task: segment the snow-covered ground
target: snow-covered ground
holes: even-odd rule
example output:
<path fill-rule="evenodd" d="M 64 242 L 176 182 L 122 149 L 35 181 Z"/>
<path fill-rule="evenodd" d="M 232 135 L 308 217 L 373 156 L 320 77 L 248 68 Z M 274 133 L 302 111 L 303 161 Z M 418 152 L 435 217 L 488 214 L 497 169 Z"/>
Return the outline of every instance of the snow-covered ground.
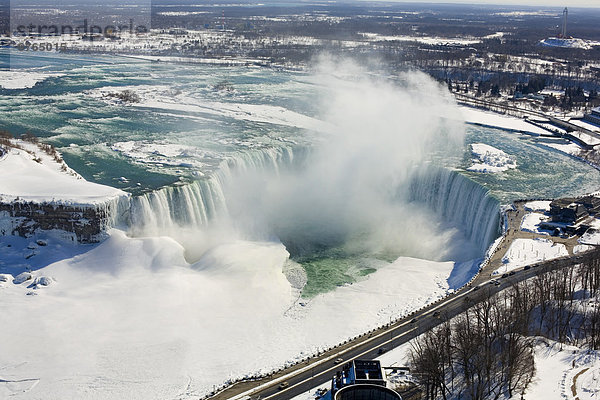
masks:
<path fill-rule="evenodd" d="M 431 45 L 454 46 L 468 46 L 474 44 L 480 43 L 482 39 L 474 38 L 449 38 L 441 37 L 419 36 L 395 35 L 387 36 L 369 32 L 361 32 L 360 35 L 372 42 L 392 41 L 411 42 L 416 42 Z M 485 38 L 499 37 L 498 33 Z"/>
<path fill-rule="evenodd" d="M 596 145 L 600 144 L 600 139 L 596 136 L 582 132 L 577 131 L 573 131 L 569 134 L 579 139 L 585 143 L 592 146 L 596 146 Z M 582 125 L 581 123 L 577 125 Z"/>
<path fill-rule="evenodd" d="M 584 235 L 583 234 L 579 240 L 580 244 L 595 245 L 600 245 L 600 229 L 590 229 Z"/>
<path fill-rule="evenodd" d="M 57 204 L 72 204 L 83 205 L 103 203 L 128 194 L 115 188 L 86 181 L 79 175 L 70 169 L 63 163 L 57 162 L 49 155 L 42 151 L 34 144 L 18 140 L 12 142 L 24 149 L 10 148 L 6 155 L 0 159 L 0 201 L 9 202 L 17 200 L 31 202 L 47 202 Z"/>
<path fill-rule="evenodd" d="M 575 38 L 565 38 L 551 37 L 541 40 L 540 42 L 542 45 L 552 47 L 575 48 L 588 50 L 597 45 L 597 43 L 592 41 Z"/>
<path fill-rule="evenodd" d="M 580 245 L 575 245 L 573 249 L 573 253 L 576 254 L 580 253 L 585 252 L 594 248 L 594 246 L 586 245 L 578 244 Z"/>
<path fill-rule="evenodd" d="M 549 218 L 545 215 L 540 213 L 531 212 L 524 215 L 523 220 L 522 218 L 520 229 L 524 231 L 527 231 L 542 234 L 550 234 L 550 232 L 540 229 L 539 224 L 547 220 Z"/>
<path fill-rule="evenodd" d="M 474 157 L 472 161 L 473 165 L 467 168 L 470 171 L 486 173 L 493 173 L 506 171 L 517 167 L 516 160 L 511 156 L 507 154 L 503 151 L 486 144 L 480 143 L 471 144 L 472 153 Z"/>
<path fill-rule="evenodd" d="M 380 269 L 363 280 L 309 300 L 298 298 L 300 292 L 292 286 L 282 271 L 289 255 L 281 243 L 239 241 L 220 245 L 207 253 L 194 265 L 186 264 L 183 247 L 168 237 L 130 239 L 120 230 L 113 230 L 105 242 L 92 246 L 72 246 L 64 249 L 79 254 L 37 269 L 29 264 L 46 258 L 46 249 L 56 249 L 53 243 L 30 250 L 24 238 L 19 251 L 13 237 L 0 238 L 0 251 L 11 257 L 4 262 L 21 267 L 13 269 L 13 275 L 25 272 L 15 284 L 11 277 L 0 284 L 0 302 L 4 311 L 0 314 L 0 341 L 3 345 L 0 354 L 0 397 L 58 399 L 71 398 L 94 399 L 117 398 L 139 399 L 196 398 L 224 381 L 279 367 L 293 360 L 406 314 L 445 295 L 450 289 L 447 281 L 455 264 L 402 258 Z M 4 253 L 9 239 L 13 241 L 10 250 Z M 26 259 L 27 251 L 35 251 L 35 256 Z M 27 269 L 31 269 L 31 279 L 27 280 Z"/>
<path fill-rule="evenodd" d="M 514 117 L 506 116 L 492 112 L 464 106 L 459 106 L 463 119 L 469 123 L 476 124 L 510 130 L 533 134 L 534 135 L 548 135 L 549 132 L 541 128 L 531 124 L 522 119 Z"/>
<path fill-rule="evenodd" d="M 529 264 L 568 255 L 568 251 L 564 245 L 559 243 L 555 244 L 551 240 L 542 238 L 528 239 L 519 238 L 514 240 L 502 260 L 504 265 L 495 271 L 494 274 L 502 274 Z"/>
<path fill-rule="evenodd" d="M 570 123 L 584 128 L 590 130 L 590 131 L 600 133 L 600 126 L 596 125 L 580 119 L 569 119 Z"/>
<path fill-rule="evenodd" d="M 600 395 L 600 354 L 596 351 L 589 351 L 573 346 L 557 343 L 545 338 L 539 338 L 535 346 L 535 356 L 536 374 L 525 395 L 526 400 L 534 400 L 573 399 L 577 398 L 581 400 L 588 399 L 598 399 Z"/>
<path fill-rule="evenodd" d="M 526 211 L 539 212 L 548 212 L 550 211 L 550 207 L 551 201 L 548 201 L 542 200 L 540 201 L 531 201 L 524 204 L 524 208 Z"/>
<path fill-rule="evenodd" d="M 559 151 L 569 155 L 575 156 L 577 157 L 581 155 L 582 148 L 577 144 L 572 142 L 566 143 L 557 143 L 543 142 L 542 145 L 548 147 L 552 148 Z"/>

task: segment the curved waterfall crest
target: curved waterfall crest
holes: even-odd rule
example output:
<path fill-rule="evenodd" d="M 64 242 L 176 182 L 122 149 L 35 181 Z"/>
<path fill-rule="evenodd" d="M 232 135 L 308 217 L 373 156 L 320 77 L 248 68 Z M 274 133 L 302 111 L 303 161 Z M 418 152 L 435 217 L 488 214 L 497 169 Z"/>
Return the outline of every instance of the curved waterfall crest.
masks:
<path fill-rule="evenodd" d="M 227 194 L 229 185 L 239 181 L 234 179 L 258 172 L 279 175 L 280 172 L 300 169 L 307 160 L 310 149 L 295 147 L 279 147 L 238 153 L 224 160 L 216 171 L 208 177 L 188 184 L 170 186 L 129 199 L 129 209 L 128 224 L 133 235 L 146 235 L 165 234 L 165 230 L 181 227 L 205 227 L 212 221 L 220 221 L 230 216 Z M 500 202 L 492 196 L 487 189 L 457 171 L 441 167 L 418 166 L 398 188 L 398 192 L 404 194 L 396 201 L 417 202 L 425 205 L 438 215 L 444 222 L 461 230 L 469 241 L 475 244 L 482 255 L 500 233 Z"/>
<path fill-rule="evenodd" d="M 158 232 L 163 229 L 179 226 L 204 226 L 210 221 L 228 215 L 227 200 L 225 194 L 225 188 L 232 180 L 235 174 L 242 174 L 257 171 L 268 171 L 278 174 L 282 168 L 290 167 L 295 163 L 300 162 L 306 151 L 292 147 L 278 147 L 258 150 L 240 152 L 222 161 L 216 171 L 208 177 L 187 184 L 168 186 L 130 199 L 129 219 L 128 223 L 133 234 L 150 234 Z"/>
<path fill-rule="evenodd" d="M 443 220 L 463 230 L 467 238 L 478 246 L 483 253 L 500 233 L 500 202 L 490 194 L 489 190 L 455 170 L 438 167 L 427 166 L 417 170 L 411 178 L 408 188 L 408 200 L 422 202 L 443 218 Z"/>

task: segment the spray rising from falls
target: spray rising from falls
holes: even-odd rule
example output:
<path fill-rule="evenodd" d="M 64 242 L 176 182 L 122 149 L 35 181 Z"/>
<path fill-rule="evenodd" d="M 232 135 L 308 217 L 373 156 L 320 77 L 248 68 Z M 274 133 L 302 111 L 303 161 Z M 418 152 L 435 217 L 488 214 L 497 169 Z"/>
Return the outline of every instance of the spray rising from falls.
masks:
<path fill-rule="evenodd" d="M 437 174 L 422 166 L 429 162 L 432 154 L 461 155 L 464 150 L 464 125 L 431 115 L 431 110 L 450 102 L 443 88 L 424 75 L 417 73 L 402 74 L 396 81 L 366 78 L 355 65 L 327 65 L 326 61 L 312 83 L 321 89 L 323 119 L 335 129 L 329 132 L 322 132 L 310 149 L 294 148 L 282 146 L 250 151 L 242 151 L 224 161 L 219 169 L 208 178 L 187 185 L 164 188 L 132 200 L 130 219 L 134 235 L 165 234 L 174 237 L 195 254 L 190 257 L 195 259 L 212 246 L 235 239 L 264 240 L 281 240 L 294 258 L 336 249 L 336 254 L 382 256 L 387 259 L 403 255 L 437 260 L 476 257 L 491 241 L 495 233 L 492 227 L 497 216 L 497 206 L 483 188 L 454 172 L 442 169 Z M 398 197 L 399 192 L 409 193 Z"/>

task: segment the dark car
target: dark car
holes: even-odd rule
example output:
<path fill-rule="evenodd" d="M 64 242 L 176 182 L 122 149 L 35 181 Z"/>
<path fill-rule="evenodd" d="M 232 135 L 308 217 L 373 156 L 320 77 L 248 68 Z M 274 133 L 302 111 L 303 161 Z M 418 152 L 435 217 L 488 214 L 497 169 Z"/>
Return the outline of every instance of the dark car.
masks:
<path fill-rule="evenodd" d="M 523 268 L 524 270 L 528 270 L 532 267 L 528 265 Z"/>

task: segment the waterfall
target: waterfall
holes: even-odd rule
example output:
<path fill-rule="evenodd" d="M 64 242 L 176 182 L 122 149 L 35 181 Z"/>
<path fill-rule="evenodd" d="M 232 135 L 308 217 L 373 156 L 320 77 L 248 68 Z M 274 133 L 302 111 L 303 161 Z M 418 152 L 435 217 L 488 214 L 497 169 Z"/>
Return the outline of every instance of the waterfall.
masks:
<path fill-rule="evenodd" d="M 301 170 L 310 149 L 294 147 L 280 147 L 249 151 L 239 152 L 223 160 L 217 169 L 209 176 L 187 184 L 170 186 L 129 199 L 129 226 L 133 235 L 148 235 L 167 234 L 180 227 L 205 227 L 212 221 L 220 221 L 230 216 L 231 199 L 227 198 L 233 186 L 241 181 L 233 178 L 249 176 L 254 172 L 266 172 L 271 176 L 276 176 L 285 169 L 292 170 Z M 499 234 L 499 202 L 482 186 L 456 171 L 428 166 L 419 168 L 401 188 L 406 194 L 400 201 L 417 202 L 426 206 L 436 213 L 448 224 L 460 229 L 468 240 L 475 244 L 482 254 Z M 261 187 L 253 187 L 260 196 Z M 294 213 L 293 202 L 288 211 Z"/>
<path fill-rule="evenodd" d="M 478 246 L 483 254 L 489 246 L 498 236 L 500 232 L 500 208 L 499 201 L 490 195 L 489 190 L 458 172 L 444 168 L 426 167 L 418 170 L 412 177 L 409 187 L 409 201 L 422 202 L 443 218 L 443 220 L 461 229 L 467 238 Z"/>
<path fill-rule="evenodd" d="M 162 229 L 173 228 L 179 226 L 204 226 L 210 221 L 229 215 L 225 193 L 227 185 L 235 174 L 241 174 L 253 171 L 269 171 L 278 174 L 281 168 L 289 167 L 303 158 L 298 155 L 305 155 L 305 150 L 289 147 L 278 147 L 251 151 L 240 152 L 223 160 L 215 172 L 205 178 L 186 184 L 169 186 L 132 198 L 130 203 L 129 224 L 134 235 L 159 233 Z"/>

